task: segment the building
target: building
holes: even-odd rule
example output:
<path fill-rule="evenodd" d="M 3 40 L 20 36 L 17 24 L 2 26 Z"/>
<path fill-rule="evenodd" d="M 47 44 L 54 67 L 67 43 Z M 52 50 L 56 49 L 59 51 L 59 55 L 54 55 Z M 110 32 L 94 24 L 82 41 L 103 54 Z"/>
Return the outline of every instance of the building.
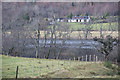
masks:
<path fill-rule="evenodd" d="M 89 22 L 90 21 L 90 17 L 88 16 L 73 16 L 73 17 L 68 19 L 66 18 L 60 18 L 56 21 L 61 22 L 66 22 L 64 21 L 71 22 Z"/>
<path fill-rule="evenodd" d="M 68 22 L 89 22 L 90 21 L 90 17 L 88 16 L 75 16 L 73 17 L 71 18 L 73 19 L 68 19 Z"/>
<path fill-rule="evenodd" d="M 57 22 L 58 21 L 59 22 L 63 22 L 64 20 L 64 18 L 58 18 Z"/>

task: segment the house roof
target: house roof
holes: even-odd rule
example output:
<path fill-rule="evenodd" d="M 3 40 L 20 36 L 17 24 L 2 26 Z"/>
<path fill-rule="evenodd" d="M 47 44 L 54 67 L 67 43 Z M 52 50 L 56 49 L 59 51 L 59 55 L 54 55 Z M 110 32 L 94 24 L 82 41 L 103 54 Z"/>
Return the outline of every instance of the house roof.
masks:
<path fill-rule="evenodd" d="M 88 16 L 74 16 L 71 18 L 59 18 L 57 19 L 64 20 L 62 19 L 67 20 L 70 19 L 68 20 L 73 19 L 90 19 L 90 17 Z"/>
<path fill-rule="evenodd" d="M 73 16 L 72 19 L 89 19 L 91 17 L 87 16 Z"/>

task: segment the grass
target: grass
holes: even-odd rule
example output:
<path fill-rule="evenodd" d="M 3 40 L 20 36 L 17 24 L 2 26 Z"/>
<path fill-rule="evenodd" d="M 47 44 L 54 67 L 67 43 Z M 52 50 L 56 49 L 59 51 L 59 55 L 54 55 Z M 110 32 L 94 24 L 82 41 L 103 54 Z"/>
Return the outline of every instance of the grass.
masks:
<path fill-rule="evenodd" d="M 100 30 L 101 25 L 102 27 L 102 29 L 105 30 L 110 30 L 108 29 L 112 30 L 110 29 L 117 30 L 118 30 L 118 23 L 116 22 L 112 22 L 110 26 L 110 23 L 100 23 L 92 24 L 89 26 L 91 29 L 92 30 Z M 63 22 L 59 22 L 60 25 L 61 23 L 69 25 L 69 28 L 72 29 L 77 30 L 81 30 L 87 26 L 85 24 L 75 23 L 69 23 Z"/>
<path fill-rule="evenodd" d="M 18 77 L 21 78 L 47 78 L 45 77 L 52 78 L 94 78 L 92 77 L 97 78 L 116 78 L 117 76 L 116 74 L 112 75 L 108 75 L 108 73 L 106 72 L 112 73 L 113 71 L 113 70 L 104 66 L 104 63 L 100 62 L 93 62 L 95 63 L 89 62 L 84 62 L 68 60 L 62 60 L 46 59 L 39 59 L 31 58 L 15 57 L 7 56 L 3 55 L 0 55 L 1 56 L 2 56 L 2 63 L 3 61 L 2 68 L 2 77 L 5 78 L 15 78 L 16 68 L 18 65 L 19 67 L 19 72 Z"/>
<path fill-rule="evenodd" d="M 2 56 L 0 54 L 0 80 L 2 77 L 2 64 L 1 66 L 2 62 Z"/>
<path fill-rule="evenodd" d="M 82 31 L 72 31 L 74 32 L 70 33 L 70 39 L 84 39 L 85 33 Z M 118 37 L 118 31 L 116 31 L 112 32 L 112 35 L 111 32 L 112 31 L 103 31 L 102 33 L 104 37 L 104 39 L 107 35 L 111 35 L 112 37 Z M 91 34 L 88 34 L 88 39 L 92 39 L 96 37 L 98 37 L 99 39 L 100 35 L 100 31 L 90 31 Z M 63 39 L 67 37 L 64 36 L 58 37 L 59 33 L 59 31 L 56 31 L 57 38 L 59 39 L 59 38 Z M 41 31 L 41 38 L 44 38 L 44 31 Z M 46 38 L 50 38 L 52 36 L 50 35 Z M 65 32 L 62 32 L 62 34 L 65 34 Z M 81 36 L 81 37 L 80 38 L 80 36 Z"/>

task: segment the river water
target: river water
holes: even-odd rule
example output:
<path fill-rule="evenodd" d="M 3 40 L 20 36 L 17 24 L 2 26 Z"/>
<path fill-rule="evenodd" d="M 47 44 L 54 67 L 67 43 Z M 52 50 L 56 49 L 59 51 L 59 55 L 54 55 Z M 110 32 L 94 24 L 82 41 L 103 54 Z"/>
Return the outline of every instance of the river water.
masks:
<path fill-rule="evenodd" d="M 56 42 L 56 46 L 58 46 L 60 48 L 77 48 L 90 49 L 97 49 L 95 48 L 101 46 L 99 45 L 101 44 L 96 41 L 90 40 L 55 40 L 57 41 L 53 40 L 53 44 L 54 43 Z M 52 40 L 45 40 L 47 41 L 43 40 L 39 40 L 40 46 L 42 46 L 46 43 L 45 47 L 50 47 L 51 41 Z M 34 48 L 36 46 L 32 44 L 27 45 L 26 47 L 30 48 Z"/>

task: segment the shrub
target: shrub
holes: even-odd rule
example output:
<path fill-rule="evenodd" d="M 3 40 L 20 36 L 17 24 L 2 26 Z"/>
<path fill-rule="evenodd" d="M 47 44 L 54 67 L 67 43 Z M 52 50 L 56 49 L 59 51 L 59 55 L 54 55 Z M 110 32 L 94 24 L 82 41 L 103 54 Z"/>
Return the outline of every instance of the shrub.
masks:
<path fill-rule="evenodd" d="M 120 71 L 119 72 L 118 70 L 117 75 L 120 75 Z"/>
<path fill-rule="evenodd" d="M 109 76 L 113 76 L 115 74 L 111 71 L 109 71 L 105 73 Z"/>
<path fill-rule="evenodd" d="M 118 75 L 120 75 L 120 69 L 119 67 L 117 74 Z"/>
<path fill-rule="evenodd" d="M 110 76 L 116 75 L 120 75 L 120 69 L 119 71 L 118 67 L 112 65 L 112 62 L 108 61 L 106 61 L 104 65 L 105 67 L 111 69 L 113 71 L 109 71 L 105 73 L 108 75 L 112 75 Z"/>
<path fill-rule="evenodd" d="M 29 20 L 29 14 L 27 12 L 23 17 L 24 20 Z"/>
<path fill-rule="evenodd" d="M 104 65 L 106 68 L 112 69 L 113 67 L 111 62 L 110 61 L 106 61 Z"/>

